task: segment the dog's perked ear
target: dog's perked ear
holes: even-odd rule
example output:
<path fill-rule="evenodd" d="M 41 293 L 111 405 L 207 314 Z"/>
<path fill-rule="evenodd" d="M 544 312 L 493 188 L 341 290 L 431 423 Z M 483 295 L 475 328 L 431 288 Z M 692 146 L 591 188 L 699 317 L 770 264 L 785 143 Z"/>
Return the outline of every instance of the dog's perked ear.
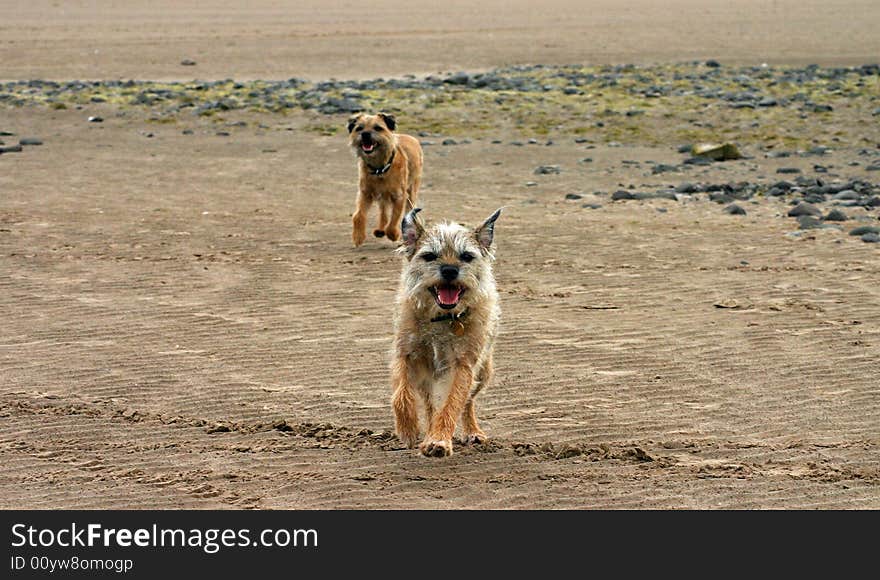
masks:
<path fill-rule="evenodd" d="M 362 113 L 358 113 L 349 118 L 348 122 L 347 127 L 348 132 L 351 133 L 358 122 L 362 116 Z"/>
<path fill-rule="evenodd" d="M 501 214 L 502 209 L 498 208 L 490 217 L 486 219 L 482 225 L 477 228 L 474 233 L 476 239 L 478 243 L 484 251 L 488 251 L 493 243 L 494 235 L 494 226 L 495 222 Z"/>
<path fill-rule="evenodd" d="M 396 120 L 393 115 L 380 112 L 378 116 L 382 118 L 389 130 L 394 131 L 396 128 Z"/>
<path fill-rule="evenodd" d="M 407 213 L 402 220 L 401 225 L 402 242 L 408 255 L 412 255 L 418 242 L 424 234 L 424 229 L 417 217 L 422 208 L 415 207 Z"/>

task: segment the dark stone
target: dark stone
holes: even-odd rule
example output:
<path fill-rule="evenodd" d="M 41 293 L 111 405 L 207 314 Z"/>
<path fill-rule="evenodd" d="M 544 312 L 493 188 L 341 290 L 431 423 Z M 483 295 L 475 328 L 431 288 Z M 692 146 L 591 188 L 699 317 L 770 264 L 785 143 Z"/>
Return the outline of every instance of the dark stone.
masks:
<path fill-rule="evenodd" d="M 686 194 L 696 193 L 700 189 L 694 184 L 689 182 L 685 182 L 678 185 L 675 189 L 676 192 Z"/>
<path fill-rule="evenodd" d="M 689 165 L 693 165 L 706 166 L 712 164 L 712 160 L 706 157 L 691 157 L 684 160 L 683 163 Z"/>
<path fill-rule="evenodd" d="M 799 224 L 799 229 L 805 230 L 808 229 L 817 229 L 822 227 L 822 221 L 813 216 L 807 215 L 801 215 L 796 218 Z"/>
<path fill-rule="evenodd" d="M 861 204 L 865 207 L 876 207 L 880 206 L 880 197 L 876 196 L 872 196 Z"/>
<path fill-rule="evenodd" d="M 38 146 L 43 144 L 43 140 L 36 138 L 21 138 L 18 143 L 23 146 Z"/>
<path fill-rule="evenodd" d="M 599 209 L 603 206 L 600 204 L 591 203 L 587 203 L 582 205 L 582 208 L 593 209 Z"/>
<path fill-rule="evenodd" d="M 569 193 L 565 195 L 565 199 L 568 200 L 575 200 L 582 199 L 583 195 L 576 193 Z"/>
<path fill-rule="evenodd" d="M 713 192 L 709 194 L 709 200 L 721 204 L 729 204 L 736 200 L 735 198 L 726 193 L 722 192 Z"/>
<path fill-rule="evenodd" d="M 557 174 L 561 173 L 561 168 L 557 165 L 543 165 L 538 167 L 534 170 L 534 174 L 539 175 L 553 174 Z"/>
<path fill-rule="evenodd" d="M 9 146 L 4 146 L 0 147 L 0 154 L 7 153 L 17 152 L 21 152 L 22 150 L 22 146 L 20 145 L 13 145 Z"/>
<path fill-rule="evenodd" d="M 637 198 L 632 192 L 625 190 L 618 190 L 613 193 L 611 197 L 612 201 L 623 200 L 632 200 Z"/>
<path fill-rule="evenodd" d="M 103 122 L 103 118 L 98 116 L 92 116 L 88 117 L 88 122 L 95 123 L 101 123 Z"/>
<path fill-rule="evenodd" d="M 721 67 L 721 65 L 717 60 L 712 59 L 705 61 L 704 65 L 710 68 L 717 68 Z"/>
<path fill-rule="evenodd" d="M 880 164 L 876 163 L 875 163 L 865 167 L 866 172 L 867 171 L 880 171 Z"/>
<path fill-rule="evenodd" d="M 194 66 L 198 63 L 190 59 L 185 59 L 180 62 L 181 67 L 182 66 Z"/>
<path fill-rule="evenodd" d="M 592 163 L 593 161 L 593 159 L 589 157 L 585 157 L 587 158 L 583 158 L 579 161 L 582 163 Z"/>
<path fill-rule="evenodd" d="M 686 154 L 691 152 L 693 148 L 693 144 L 685 144 L 678 147 L 677 152 L 682 154 Z"/>
<path fill-rule="evenodd" d="M 856 236 L 861 236 L 867 234 L 880 234 L 880 227 L 870 226 L 859 226 L 849 231 L 849 235 Z"/>
<path fill-rule="evenodd" d="M 861 241 L 868 243 L 880 243 L 880 234 L 874 233 L 868 233 L 861 236 Z"/>
<path fill-rule="evenodd" d="M 448 139 L 444 139 L 441 143 L 441 145 L 446 146 L 458 145 L 457 141 L 451 138 L 446 138 Z"/>
<path fill-rule="evenodd" d="M 848 216 L 840 210 L 836 209 L 832 209 L 824 218 L 825 221 L 837 221 L 839 222 L 848 220 Z"/>
<path fill-rule="evenodd" d="M 766 97 L 757 102 L 758 107 L 769 107 L 778 106 L 778 101 L 774 98 L 770 97 Z"/>
<path fill-rule="evenodd" d="M 747 215 L 747 211 L 740 206 L 734 203 L 733 203 L 725 207 L 723 211 L 728 214 L 735 215 Z"/>
<path fill-rule="evenodd" d="M 778 174 L 796 174 L 801 173 L 801 170 L 797 168 L 791 167 L 781 167 L 776 170 L 777 175 Z"/>
<path fill-rule="evenodd" d="M 818 208 L 808 203 L 800 202 L 786 214 L 790 217 L 809 216 L 821 216 L 821 212 Z"/>

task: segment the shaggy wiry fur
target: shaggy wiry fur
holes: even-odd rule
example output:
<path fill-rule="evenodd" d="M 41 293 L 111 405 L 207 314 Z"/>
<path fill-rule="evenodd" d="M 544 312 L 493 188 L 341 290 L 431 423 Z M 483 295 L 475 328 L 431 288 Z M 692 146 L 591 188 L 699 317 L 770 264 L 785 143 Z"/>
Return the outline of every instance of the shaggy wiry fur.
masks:
<path fill-rule="evenodd" d="M 461 418 L 461 439 L 466 444 L 483 442 L 486 438 L 476 419 L 475 397 L 491 380 L 493 373 L 493 348 L 500 321 L 500 306 L 492 266 L 494 259 L 493 242 L 495 221 L 500 214 L 500 209 L 474 230 L 449 222 L 441 223 L 426 231 L 415 216 L 419 211 L 416 207 L 405 216 L 402 227 L 403 243 L 400 250 L 405 259 L 397 297 L 398 315 L 395 321 L 395 337 L 391 363 L 392 401 L 398 438 L 412 448 L 417 442 L 420 434 L 419 416 L 417 402 L 421 402 L 426 418 L 426 434 L 419 447 L 423 455 L 442 457 L 453 454 L 452 440 L 459 418 Z"/>

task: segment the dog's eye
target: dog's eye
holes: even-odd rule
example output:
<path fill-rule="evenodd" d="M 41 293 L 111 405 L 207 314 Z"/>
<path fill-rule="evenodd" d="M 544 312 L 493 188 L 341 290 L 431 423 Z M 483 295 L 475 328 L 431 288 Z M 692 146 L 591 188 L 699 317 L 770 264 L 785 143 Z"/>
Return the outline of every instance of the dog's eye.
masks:
<path fill-rule="evenodd" d="M 472 253 L 468 252 L 463 252 L 459 257 L 461 261 L 470 263 L 475 257 Z"/>
<path fill-rule="evenodd" d="M 374 130 L 378 132 L 382 131 L 385 129 L 382 127 L 377 125 L 377 126 L 374 127 Z"/>
<path fill-rule="evenodd" d="M 362 125 L 360 125 L 356 127 L 356 131 L 362 131 L 364 128 L 364 126 Z"/>
<path fill-rule="evenodd" d="M 437 255 L 431 252 L 422 253 L 420 257 L 427 262 L 431 262 L 437 259 Z"/>

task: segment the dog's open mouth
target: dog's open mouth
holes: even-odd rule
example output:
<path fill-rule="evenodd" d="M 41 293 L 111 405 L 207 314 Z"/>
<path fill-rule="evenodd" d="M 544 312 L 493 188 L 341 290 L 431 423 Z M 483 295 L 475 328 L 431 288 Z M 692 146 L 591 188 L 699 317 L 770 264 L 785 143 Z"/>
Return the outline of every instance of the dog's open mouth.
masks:
<path fill-rule="evenodd" d="M 376 147 L 376 143 L 372 141 L 366 142 L 366 141 L 361 143 L 361 148 L 364 153 L 368 154 L 372 153 L 375 149 Z"/>
<path fill-rule="evenodd" d="M 429 288 L 434 297 L 436 302 L 440 308 L 448 310 L 457 306 L 464 291 L 463 287 L 451 284 L 443 284 Z"/>

